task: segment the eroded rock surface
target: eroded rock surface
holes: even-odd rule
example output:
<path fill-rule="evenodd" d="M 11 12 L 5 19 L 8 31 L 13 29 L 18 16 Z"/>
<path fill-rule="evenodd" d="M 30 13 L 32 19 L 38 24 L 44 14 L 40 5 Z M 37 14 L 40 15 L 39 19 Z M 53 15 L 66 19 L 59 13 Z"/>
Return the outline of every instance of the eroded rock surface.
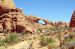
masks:
<path fill-rule="evenodd" d="M 17 8 L 16 7 L 13 1 L 14 0 L 0 0 L 0 32 L 27 32 L 25 31 L 31 32 L 35 32 L 37 28 L 44 28 L 42 27 L 47 28 L 49 28 L 54 26 L 55 25 L 61 25 L 58 23 L 59 24 L 55 24 L 51 22 L 50 22 L 47 20 L 42 19 L 34 16 L 28 16 L 24 15 L 21 9 Z M 45 24 L 40 24 L 39 22 L 41 19 L 44 23 Z M 64 24 L 60 24 L 63 25 L 64 25 Z M 65 25 L 66 25 L 67 24 L 65 24 Z M 30 28 L 31 28 L 31 29 L 30 30 Z"/>
<path fill-rule="evenodd" d="M 75 10 L 74 13 L 73 12 L 72 17 L 70 21 L 69 27 L 72 27 L 70 28 L 75 27 Z"/>

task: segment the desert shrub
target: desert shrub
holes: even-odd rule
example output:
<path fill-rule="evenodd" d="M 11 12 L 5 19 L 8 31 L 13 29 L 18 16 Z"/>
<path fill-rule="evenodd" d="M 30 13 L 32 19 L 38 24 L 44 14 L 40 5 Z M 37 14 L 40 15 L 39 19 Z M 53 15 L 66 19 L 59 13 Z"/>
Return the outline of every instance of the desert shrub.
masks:
<path fill-rule="evenodd" d="M 46 37 L 48 38 L 42 37 L 41 42 L 41 46 L 49 46 L 54 48 L 55 46 L 56 48 L 55 40 L 51 38 Z"/>
<path fill-rule="evenodd" d="M 41 37 L 41 41 L 40 42 L 41 46 L 46 46 L 47 44 L 45 41 L 47 40 L 43 38 L 45 37 Z"/>
<path fill-rule="evenodd" d="M 66 38 L 68 39 L 65 39 L 65 42 L 70 42 L 70 38 Z"/>
<path fill-rule="evenodd" d="M 50 28 L 51 31 L 56 31 L 58 29 L 54 27 L 55 28 Z"/>
<path fill-rule="evenodd" d="M 71 41 L 75 41 L 75 38 L 71 38 Z"/>
<path fill-rule="evenodd" d="M 38 30 L 37 28 L 37 33 L 41 32 L 43 31 L 39 28 Z"/>
<path fill-rule="evenodd" d="M 18 35 L 15 33 L 10 33 L 12 34 L 8 34 L 10 35 L 6 37 L 5 42 L 7 43 L 14 42 L 18 42 L 19 40 Z"/>
<path fill-rule="evenodd" d="M 64 49 L 68 49 L 68 46 L 64 45 L 62 45 L 61 48 Z"/>
<path fill-rule="evenodd" d="M 6 45 L 5 44 L 5 40 L 4 39 L 0 39 L 0 46 Z"/>
<path fill-rule="evenodd" d="M 61 34 L 57 34 L 57 37 L 60 41 L 62 36 L 61 35 Z"/>
<path fill-rule="evenodd" d="M 4 47 L 0 47 L 0 49 L 6 49 Z"/>
<path fill-rule="evenodd" d="M 17 33 L 12 33 L 10 34 L 3 39 L 0 39 L 0 46 L 4 46 L 5 44 L 6 42 L 6 44 L 11 43 L 16 43 L 20 41 L 21 41 L 21 40 L 18 35 Z"/>

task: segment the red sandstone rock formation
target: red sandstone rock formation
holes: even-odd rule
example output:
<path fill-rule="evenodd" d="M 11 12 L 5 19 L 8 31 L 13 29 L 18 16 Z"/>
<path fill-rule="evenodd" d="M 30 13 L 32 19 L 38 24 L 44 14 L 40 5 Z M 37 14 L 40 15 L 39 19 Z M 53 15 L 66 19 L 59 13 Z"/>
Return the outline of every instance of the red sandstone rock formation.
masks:
<path fill-rule="evenodd" d="M 68 23 L 60 21 L 59 22 L 55 22 L 54 26 L 55 25 L 57 27 L 68 27 Z"/>
<path fill-rule="evenodd" d="M 12 1 L 14 0 L 0 0 L 0 32 L 23 32 L 27 30 L 27 31 L 34 32 L 34 29 L 29 26 L 27 28 L 26 25 L 27 27 L 26 23 L 29 22 L 31 23 L 31 26 L 33 22 L 34 26 L 32 27 L 37 26 L 37 27 L 40 26 L 38 27 L 42 26 L 38 23 L 39 20 L 43 20 L 45 22 L 44 26 L 47 25 L 53 24 L 51 23 L 47 20 L 46 20 L 39 18 L 31 16 L 25 17 L 25 15 L 23 14 L 21 9 L 15 7 Z M 25 21 L 28 20 L 27 22 Z M 6 7 L 6 5 L 7 5 L 7 6 Z M 39 25 L 36 25 L 37 24 Z M 43 24 L 42 23 L 42 25 L 43 25 Z"/>
<path fill-rule="evenodd" d="M 48 22 L 48 20 L 44 20 L 40 18 L 34 17 L 33 16 L 25 17 L 24 14 L 23 14 L 21 9 L 15 8 L 14 9 L 8 9 L 8 10 L 6 10 L 7 12 L 3 12 L 3 14 L 1 14 L 0 19 L 1 22 L 0 22 L 0 25 L 1 27 L 0 27 L 0 31 L 3 31 L 3 32 L 24 32 L 25 31 L 25 28 L 28 31 L 28 29 L 26 28 L 26 23 L 27 23 L 26 20 L 28 20 L 30 23 L 33 23 L 35 27 L 37 23 L 38 23 L 38 25 L 42 26 L 38 23 L 39 20 L 43 20 L 45 23 L 44 25 L 51 24 L 50 22 Z M 33 32 L 33 29 L 29 30 L 30 32 Z M 32 25 L 32 24 L 31 24 Z M 37 27 L 38 27 L 38 26 Z M 31 30 L 32 30 L 32 31 Z"/>
<path fill-rule="evenodd" d="M 5 32 L 17 31 L 18 30 L 18 32 L 22 30 L 23 31 L 24 29 L 23 28 L 25 28 L 25 18 L 24 15 L 22 14 L 22 11 L 20 9 L 17 9 L 17 8 L 16 9 L 10 9 L 8 13 L 5 13 L 0 16 L 0 22 L 2 20 L 3 22 L 0 23 L 0 26 L 1 26 L 1 31 L 3 29 Z M 21 26 L 22 26 L 22 29 L 21 29 Z M 18 26 L 20 26 L 19 28 Z M 23 30 L 22 29 L 23 29 Z"/>
<path fill-rule="evenodd" d="M 0 22 L 0 32 L 4 31 L 3 30 L 3 25 L 2 27 L 3 22 L 1 20 Z"/>
<path fill-rule="evenodd" d="M 73 28 L 71 27 L 75 27 L 75 10 L 74 13 L 72 15 L 69 26 L 69 27 Z"/>
<path fill-rule="evenodd" d="M 8 12 L 10 10 L 8 9 L 16 8 L 14 3 L 13 0 L 0 0 L 0 15 L 1 15 Z"/>
<path fill-rule="evenodd" d="M 41 20 L 45 22 L 46 23 L 41 25 L 44 25 L 51 24 L 51 22 L 50 22 L 47 20 L 46 20 L 39 18 L 32 16 L 28 16 L 27 19 L 33 23 L 40 23 L 37 21 Z"/>
<path fill-rule="evenodd" d="M 36 22 L 34 23 L 39 23 L 37 22 L 41 19 L 33 16 L 27 16 L 26 18 L 33 23 Z"/>

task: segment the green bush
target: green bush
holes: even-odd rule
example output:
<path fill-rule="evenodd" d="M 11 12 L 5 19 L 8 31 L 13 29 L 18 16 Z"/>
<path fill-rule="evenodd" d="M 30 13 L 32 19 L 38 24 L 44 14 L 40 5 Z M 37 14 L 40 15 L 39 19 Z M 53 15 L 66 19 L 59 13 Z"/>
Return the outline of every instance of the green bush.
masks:
<path fill-rule="evenodd" d="M 46 41 L 46 39 L 44 39 L 43 35 L 41 38 L 41 42 L 40 40 L 41 44 L 40 42 L 41 46 L 46 46 L 48 44 L 44 41 Z"/>
<path fill-rule="evenodd" d="M 5 37 L 7 38 L 1 39 L 0 40 L 0 46 L 6 45 L 4 44 L 7 43 L 7 44 L 10 43 L 16 43 L 20 41 L 18 34 L 14 33 L 12 33 L 7 36 Z"/>
<path fill-rule="evenodd" d="M 0 47 L 0 49 L 6 49 L 4 47 Z"/>
<path fill-rule="evenodd" d="M 41 42 L 41 46 L 45 46 L 56 47 L 55 42 L 55 40 L 51 38 L 46 37 L 42 37 Z"/>
<path fill-rule="evenodd" d="M 6 43 L 17 42 L 19 41 L 18 35 L 16 33 L 12 33 L 8 36 L 7 36 L 5 41 Z"/>
<path fill-rule="evenodd" d="M 4 39 L 0 39 L 0 46 L 6 45 L 5 44 L 5 40 Z"/>

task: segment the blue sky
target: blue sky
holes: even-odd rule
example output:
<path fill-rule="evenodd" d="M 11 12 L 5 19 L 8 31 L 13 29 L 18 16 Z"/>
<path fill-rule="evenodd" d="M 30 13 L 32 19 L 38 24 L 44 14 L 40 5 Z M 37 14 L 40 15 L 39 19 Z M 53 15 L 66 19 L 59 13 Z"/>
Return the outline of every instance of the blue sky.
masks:
<path fill-rule="evenodd" d="M 60 21 L 69 22 L 71 18 L 71 16 L 75 8 L 75 0 L 14 0 L 17 7 L 18 8 L 22 8 L 24 13 L 24 14 L 28 15 L 32 15 L 46 19 L 53 21 Z"/>

